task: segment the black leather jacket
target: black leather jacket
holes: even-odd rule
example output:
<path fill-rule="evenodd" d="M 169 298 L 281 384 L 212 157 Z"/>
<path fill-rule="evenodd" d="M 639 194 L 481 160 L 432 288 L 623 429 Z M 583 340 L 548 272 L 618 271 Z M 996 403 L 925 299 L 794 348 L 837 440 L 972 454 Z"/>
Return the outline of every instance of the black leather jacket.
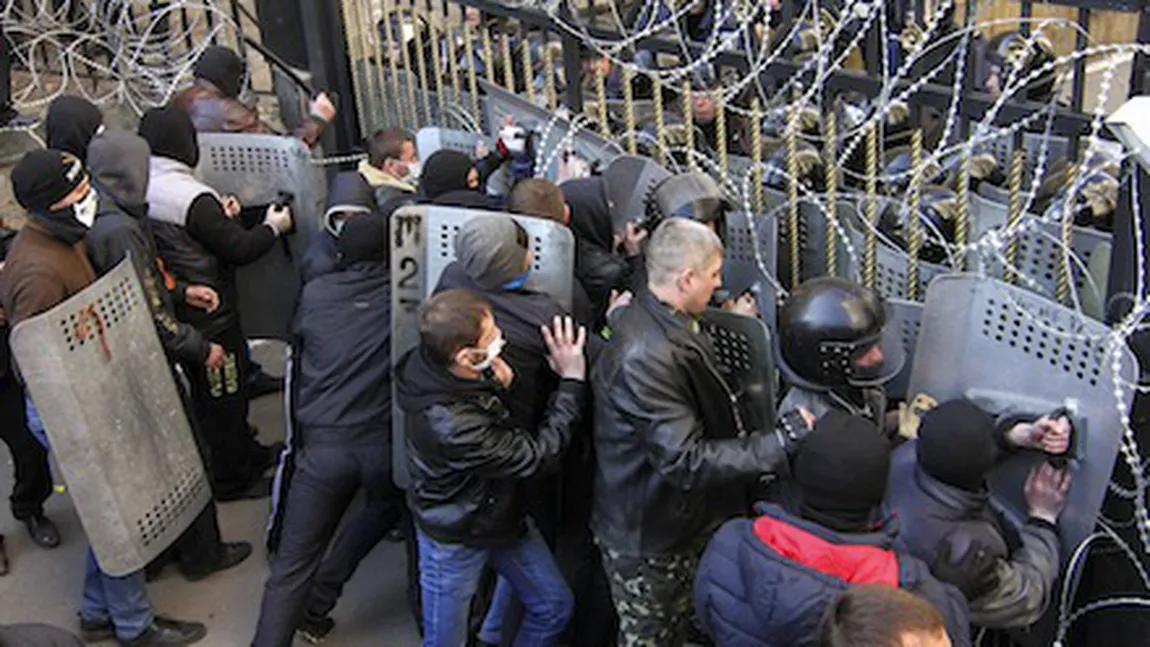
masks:
<path fill-rule="evenodd" d="M 412 482 L 407 491 L 408 504 L 418 528 L 437 541 L 475 546 L 491 546 L 513 542 L 523 535 L 526 504 L 521 481 L 542 472 L 557 468 L 570 441 L 573 427 L 581 415 L 584 398 L 584 383 L 564 379 L 550 401 L 545 418 L 535 433 L 511 425 L 508 412 L 492 382 L 460 379 L 433 362 L 419 346 L 402 357 L 395 369 L 398 401 L 405 412 L 407 460 Z"/>
<path fill-rule="evenodd" d="M 693 331 L 694 321 L 659 302 L 649 291 L 643 290 L 613 325 L 613 336 L 594 367 L 592 381 L 595 401 L 594 442 L 596 466 L 592 529 L 601 544 L 630 556 L 670 555 L 700 546 L 726 518 L 749 511 L 748 487 L 785 460 L 784 437 L 771 429 L 760 431 L 746 429 L 736 399 L 721 377 L 709 339 Z"/>

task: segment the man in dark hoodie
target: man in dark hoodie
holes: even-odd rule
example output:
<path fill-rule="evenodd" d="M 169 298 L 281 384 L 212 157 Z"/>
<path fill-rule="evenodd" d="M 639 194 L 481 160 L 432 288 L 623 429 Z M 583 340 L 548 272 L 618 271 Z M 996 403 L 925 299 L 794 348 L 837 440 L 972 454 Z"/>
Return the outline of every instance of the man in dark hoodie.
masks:
<path fill-rule="evenodd" d="M 83 239 L 96 217 L 98 198 L 80 161 L 71 154 L 50 150 L 38 150 L 27 154 L 12 172 L 11 179 L 16 200 L 28 211 L 28 222 L 15 239 L 0 278 L 0 301 L 12 326 L 47 311 L 88 287 L 97 278 L 85 254 Z M 194 643 L 207 635 L 203 624 L 173 621 L 156 616 L 148 598 L 142 570 L 119 578 L 102 573 L 93 552 L 88 549 L 83 601 L 81 612 L 81 629 L 89 643 L 116 638 L 122 646 L 174 646 Z M 29 398 L 27 404 L 29 429 L 47 447 L 47 436 L 34 404 Z"/>
<path fill-rule="evenodd" d="M 586 331 L 569 319 L 555 318 L 551 327 L 541 328 L 551 364 L 562 380 L 536 430 L 513 424 L 500 393 L 517 377 L 500 355 L 506 343 L 485 299 L 467 290 L 449 290 L 432 297 L 420 316 L 420 345 L 400 359 L 395 370 L 399 402 L 406 414 L 407 456 L 412 479 L 407 498 L 418 532 L 425 647 L 454 647 L 466 643 L 468 609 L 485 565 L 490 564 L 512 587 L 527 611 L 515 644 L 545 646 L 555 644 L 571 616 L 573 599 L 539 531 L 526 518 L 522 481 L 557 466 L 581 414 L 584 392 Z"/>
<path fill-rule="evenodd" d="M 292 467 L 282 512 L 278 513 L 279 538 L 265 590 L 253 646 L 262 647 L 289 647 L 296 629 L 304 619 L 306 632 L 322 638 L 335 624 L 328 617 L 344 585 L 361 561 L 400 519 L 399 493 L 391 485 L 390 279 L 386 220 L 372 210 L 347 220 L 336 242 L 337 262 L 330 272 L 313 277 L 304 287 L 295 312 L 293 362 L 296 378 L 291 399 L 293 427 Z M 327 200 L 331 208 L 371 208 L 374 201 L 369 187 L 357 173 L 348 172 L 338 175 Z M 337 526 L 360 488 L 367 490 L 367 505 L 336 534 Z M 340 181 L 350 176 L 354 183 Z"/>
<path fill-rule="evenodd" d="M 420 173 L 418 189 L 420 201 L 445 206 L 484 207 L 488 204 L 482 192 L 482 180 L 475 161 L 465 153 L 444 149 L 431 154 L 423 164 Z"/>
<path fill-rule="evenodd" d="M 243 104 L 237 97 L 243 89 L 247 68 L 237 53 L 227 47 L 213 46 L 205 49 L 193 68 L 194 84 L 173 97 L 170 105 L 182 108 L 189 113 L 197 131 L 212 132 L 266 134 L 279 134 L 275 129 L 261 120 L 258 110 Z M 337 111 L 326 94 L 321 92 L 310 104 L 310 119 L 298 128 L 294 134 L 312 148 L 318 143 L 326 127 L 335 117 Z"/>
<path fill-rule="evenodd" d="M 170 296 L 160 275 L 155 244 L 147 224 L 148 159 L 150 152 L 147 142 L 135 134 L 124 130 L 98 134 L 89 145 L 89 166 L 93 185 L 100 197 L 96 220 L 85 237 L 85 246 L 94 270 L 100 275 L 112 271 L 126 256 L 131 258 L 148 299 L 159 337 L 171 363 L 181 362 L 191 370 L 201 370 L 201 366 L 218 369 L 223 365 L 224 351 L 219 345 L 206 341 L 195 328 L 176 319 Z M 252 552 L 248 542 L 225 543 L 221 540 L 215 503 L 210 503 L 175 544 L 170 556 L 158 558 L 155 567 L 161 569 L 168 559 L 178 558 L 181 572 L 190 580 L 195 581 L 243 562 Z M 191 422 L 198 446 L 202 443 L 201 432 L 192 416 Z M 210 466 L 210 456 L 205 456 L 205 463 Z M 186 397 L 184 389 L 180 388 L 181 396 Z"/>
<path fill-rule="evenodd" d="M 88 147 L 93 137 L 103 129 L 103 120 L 101 112 L 95 105 L 83 98 L 65 95 L 54 99 L 49 106 L 45 119 L 45 127 L 48 148 L 70 153 L 82 161 L 87 159 Z"/>
<path fill-rule="evenodd" d="M 291 230 L 291 213 L 287 208 L 269 207 L 262 225 L 247 229 L 228 212 L 215 191 L 192 176 L 200 155 L 195 132 L 187 113 L 177 107 L 151 109 L 141 120 L 139 132 L 151 147 L 147 198 L 149 222 L 165 267 L 179 285 L 191 283 L 211 287 L 218 296 L 216 307 L 202 308 L 197 296 L 186 290 L 175 289 L 177 318 L 195 326 L 204 337 L 224 347 L 224 368 L 188 371 L 199 420 L 211 450 L 214 492 L 218 501 L 254 496 L 268 496 L 271 484 L 261 475 L 276 463 L 277 448 L 260 446 L 252 436 L 248 423 L 247 346 L 239 315 L 235 268 L 255 261 L 270 250 L 278 238 Z M 181 293 L 189 297 L 178 301 Z"/>
<path fill-rule="evenodd" d="M 1053 597 L 1060 564 L 1057 522 L 1065 504 L 1071 476 L 1044 463 L 1033 470 L 1025 485 L 1025 497 L 1029 507 L 1029 520 L 1017 531 L 1018 543 L 1006 538 L 1015 534 L 991 506 L 985 478 L 998 462 L 1024 449 L 1055 455 L 1065 454 L 1070 444 L 1070 425 L 1066 418 L 1055 414 L 1024 423 L 1012 418 L 999 422 L 968 399 L 957 399 L 940 404 L 923 415 L 917 439 L 900 446 L 893 455 L 887 506 L 905 522 L 900 541 L 908 552 L 932 564 L 941 551 L 958 556 L 974 552 L 973 543 L 978 543 L 988 553 L 995 567 L 995 586 L 969 598 L 971 623 L 985 628 L 1014 628 L 1030 626 L 1042 616 Z"/>
<path fill-rule="evenodd" d="M 820 630 L 827 608 L 854 584 L 879 584 L 907 589 L 924 597 L 943 615 L 952 644 L 959 647 L 971 645 L 965 598 L 959 589 L 936 580 L 925 562 L 894 549 L 899 524 L 879 517 L 886 490 L 891 451 L 888 440 L 870 430 L 867 420 L 832 410 L 819 420 L 795 456 L 793 474 L 783 506 L 761 504 L 758 519 L 736 519 L 726 522 L 712 538 L 699 564 L 694 587 L 694 609 L 701 624 L 718 646 L 741 645 L 812 647 L 819 644 Z"/>

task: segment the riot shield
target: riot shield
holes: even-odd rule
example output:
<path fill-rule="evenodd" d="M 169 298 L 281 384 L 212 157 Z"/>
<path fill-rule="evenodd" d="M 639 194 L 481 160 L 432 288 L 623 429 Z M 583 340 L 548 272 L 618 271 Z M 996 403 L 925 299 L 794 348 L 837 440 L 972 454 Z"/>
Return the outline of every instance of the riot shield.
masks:
<path fill-rule="evenodd" d="M 924 305 L 919 302 L 896 298 L 889 298 L 884 300 L 887 318 L 886 327 L 896 329 L 906 357 L 914 358 L 919 335 Z M 907 400 L 910 377 L 913 367 L 913 361 L 906 361 L 896 376 L 885 385 L 887 396 L 893 400 Z"/>
<path fill-rule="evenodd" d="M 557 181 L 560 157 L 569 145 L 575 154 L 593 165 L 597 164 L 602 170 L 615 157 L 623 152 L 619 145 L 585 128 L 573 130 L 570 123 L 551 112 L 480 78 L 479 85 L 487 96 L 485 107 L 488 128 L 497 128 L 504 116 L 511 115 L 515 123 L 539 134 L 535 143 L 536 151 L 543 152 L 542 160 L 552 159 L 544 169 L 536 168 L 536 175 Z"/>
<path fill-rule="evenodd" d="M 452 150 L 474 157 L 477 143 L 482 139 L 490 148 L 493 144 L 491 138 L 464 131 L 435 127 L 426 127 L 419 130 L 416 135 L 416 146 L 420 160 L 425 160 L 439 150 Z"/>
<path fill-rule="evenodd" d="M 748 425 L 751 430 L 773 429 L 775 417 L 775 394 L 777 389 L 772 342 L 770 332 L 765 324 L 756 318 L 739 315 L 712 308 L 706 311 L 701 322 L 701 328 L 711 339 L 720 368 L 727 384 L 737 398 L 743 412 L 749 415 Z"/>
<path fill-rule="evenodd" d="M 611 161 L 604 174 L 607 200 L 612 220 L 612 225 L 615 231 L 623 231 L 629 222 L 639 223 L 648 221 L 647 203 L 652 199 L 655 188 L 661 181 L 671 177 L 672 173 L 650 158 L 640 156 L 620 155 Z"/>
<path fill-rule="evenodd" d="M 460 226 L 469 219 L 506 215 L 513 217 L 528 232 L 534 257 L 534 267 L 525 287 L 552 295 L 567 311 L 571 310 L 574 269 L 574 237 L 570 230 L 560 223 L 532 217 L 458 208 L 431 206 L 412 206 L 399 209 L 390 220 L 392 301 L 392 358 L 395 363 L 409 350 L 419 344 L 418 329 L 419 309 L 423 301 L 431 296 L 444 269 L 455 259 L 454 240 Z M 406 488 L 409 482 L 405 452 L 403 412 L 398 406 L 398 397 L 393 391 L 393 479 L 399 488 Z"/>
<path fill-rule="evenodd" d="M 211 499 L 210 485 L 145 296 L 130 259 L 125 259 L 114 269 L 81 292 L 52 309 L 15 326 L 10 337 L 11 349 L 47 432 L 53 451 L 101 570 L 113 576 L 127 575 L 144 567 L 181 535 Z"/>
<path fill-rule="evenodd" d="M 261 258 L 237 271 L 237 285 L 240 297 L 239 312 L 246 336 L 254 338 L 290 339 L 291 318 L 300 286 L 298 264 L 303 258 L 311 238 L 320 227 L 327 182 L 321 168 L 312 164 L 311 153 L 303 142 L 290 136 L 205 133 L 198 136 L 201 155 L 195 175 L 222 195 L 234 194 L 245 208 L 261 209 L 290 195 L 295 230 Z"/>
<path fill-rule="evenodd" d="M 885 299 L 906 299 L 908 295 L 907 280 L 909 257 L 906 252 L 887 239 L 882 233 L 876 233 L 877 237 L 875 260 L 875 292 Z M 937 277 L 950 271 L 947 267 L 919 260 L 919 294 L 925 294 L 930 283 Z M 861 278 L 863 257 L 865 246 L 865 235 L 857 229 L 852 228 L 848 230 L 859 265 L 857 269 Z"/>
<path fill-rule="evenodd" d="M 770 217 L 760 217 L 752 224 L 745 213 L 740 210 L 726 213 L 726 226 L 724 239 L 723 288 L 728 297 L 735 298 L 746 292 L 754 294 L 758 303 L 760 316 L 769 329 L 774 330 L 778 295 L 773 278 L 776 274 L 777 238 L 777 220 Z"/>
<path fill-rule="evenodd" d="M 946 275 L 933 281 L 927 295 L 908 393 L 914 398 L 923 395 L 940 402 L 966 395 L 995 413 L 1014 411 L 1038 416 L 1068 405 L 1080 421 L 1071 468 L 1074 476 L 1065 510 L 1059 520 L 1063 562 L 1068 561 L 1075 547 L 1093 532 L 1110 479 L 1122 433 L 1119 408 L 1128 410 L 1133 395 L 1128 389 L 1122 402 L 1115 401 L 1115 379 L 1132 383 L 1138 378 L 1134 355 L 1123 345 L 1113 350 L 1106 345 L 1107 327 L 1025 290 L 992 279 L 966 275 Z M 1028 516 L 1022 487 L 1031 468 L 1045 457 L 1032 452 L 1021 452 L 992 472 L 990 483 L 993 497 L 1013 522 L 1021 525 Z M 1120 374 L 1112 374 L 1112 353 L 1116 353 Z"/>

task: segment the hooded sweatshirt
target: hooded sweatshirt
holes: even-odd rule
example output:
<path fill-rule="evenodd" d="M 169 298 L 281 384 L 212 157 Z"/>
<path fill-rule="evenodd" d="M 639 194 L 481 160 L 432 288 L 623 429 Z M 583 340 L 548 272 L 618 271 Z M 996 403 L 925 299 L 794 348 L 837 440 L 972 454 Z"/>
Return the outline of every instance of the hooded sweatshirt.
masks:
<path fill-rule="evenodd" d="M 338 252 L 335 236 L 327 222 L 333 215 L 340 212 L 365 213 L 376 212 L 376 206 L 371 188 L 361 174 L 356 172 L 342 172 L 333 177 L 328 193 L 326 204 L 323 229 L 313 237 L 301 263 L 301 276 L 304 283 L 335 270 L 338 259 Z"/>
<path fill-rule="evenodd" d="M 121 262 L 126 255 L 130 255 L 148 300 L 161 342 L 171 358 L 193 363 L 202 363 L 208 357 L 209 345 L 195 328 L 176 319 L 170 295 L 157 262 L 155 243 L 146 222 L 149 158 L 150 152 L 147 142 L 131 132 L 114 131 L 101 134 L 94 138 L 89 149 L 89 170 L 94 187 L 99 193 L 100 201 L 96 220 L 85 239 L 89 259 L 98 274 L 105 274 Z"/>
<path fill-rule="evenodd" d="M 89 143 L 103 124 L 102 114 L 96 106 L 83 98 L 71 96 L 60 96 L 50 104 L 45 120 L 48 148 L 71 153 L 82 161 L 87 159 Z"/>
<path fill-rule="evenodd" d="M 239 221 L 227 217 L 214 190 L 193 177 L 192 168 L 198 160 L 196 133 L 186 112 L 178 108 L 171 107 L 150 110 L 141 121 L 140 132 L 152 149 L 147 197 L 149 205 L 148 218 L 164 265 L 177 281 L 206 285 L 216 290 L 220 298 L 220 306 L 213 314 L 177 303 L 179 319 L 191 323 L 209 338 L 236 323 L 238 297 L 235 284 L 235 268 L 255 262 L 273 247 L 277 236 L 271 227 L 260 225 L 247 230 Z"/>
<path fill-rule="evenodd" d="M 570 226 L 576 238 L 575 276 L 586 291 L 597 319 L 605 313 L 612 290 L 622 290 L 628 287 L 642 257 L 638 255 L 629 260 L 614 252 L 613 225 L 605 190 L 605 180 L 601 177 L 569 180 L 560 187 L 571 212 Z"/>

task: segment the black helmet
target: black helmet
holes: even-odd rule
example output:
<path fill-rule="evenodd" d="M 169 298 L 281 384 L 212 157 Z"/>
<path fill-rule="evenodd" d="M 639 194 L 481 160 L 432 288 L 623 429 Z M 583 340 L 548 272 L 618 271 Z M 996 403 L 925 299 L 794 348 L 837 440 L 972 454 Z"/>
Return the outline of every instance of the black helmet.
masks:
<path fill-rule="evenodd" d="M 987 44 L 986 61 L 989 66 L 987 72 L 988 80 L 996 67 L 998 75 L 998 92 L 1002 91 L 1004 82 L 1012 78 L 1019 80 L 1027 77 L 1032 73 L 1056 60 L 1051 44 L 1043 35 L 1037 34 L 1028 37 L 1013 31 L 997 35 Z M 1053 99 L 1058 76 L 1056 68 L 1051 68 L 1038 76 L 1026 85 L 1022 93 L 1025 99 L 1036 102 L 1047 103 Z"/>
<path fill-rule="evenodd" d="M 797 173 L 800 185 L 813 192 L 818 193 L 824 192 L 826 179 L 823 160 L 819 150 L 813 145 L 804 141 L 797 144 L 796 151 Z M 783 142 L 776 145 L 767 157 L 765 164 L 766 168 L 763 177 L 764 185 L 777 190 L 786 190 L 788 186 L 787 161 L 788 151 L 787 144 Z"/>
<path fill-rule="evenodd" d="M 939 186 L 928 186 L 923 188 L 919 210 L 919 221 L 923 229 L 922 245 L 920 249 L 919 258 L 930 263 L 942 264 L 947 262 L 948 252 L 944 242 L 954 244 L 955 218 L 957 206 L 957 195 L 949 189 Z M 907 230 L 908 210 L 902 204 L 890 203 L 884 211 L 879 222 L 879 231 L 905 250 L 908 249 L 908 234 Z"/>
<path fill-rule="evenodd" d="M 725 215 L 729 208 L 729 204 L 716 181 L 707 173 L 692 171 L 671 176 L 659 182 L 655 187 L 651 198 L 647 203 L 648 220 L 656 225 L 659 221 L 669 218 L 684 218 L 704 223 L 718 222 L 718 231 L 723 231 L 722 227 L 725 223 Z"/>
<path fill-rule="evenodd" d="M 876 294 L 855 283 L 834 277 L 821 277 L 807 281 L 794 290 L 781 306 L 778 321 L 780 340 L 780 367 L 788 381 L 799 386 L 823 390 L 846 386 L 871 386 L 880 384 L 894 377 L 902 367 L 905 357 L 902 347 L 896 338 L 885 333 L 886 315 L 882 301 Z M 883 353 L 883 361 L 875 366 L 863 368 L 857 365 L 856 360 L 878 345 Z"/>

